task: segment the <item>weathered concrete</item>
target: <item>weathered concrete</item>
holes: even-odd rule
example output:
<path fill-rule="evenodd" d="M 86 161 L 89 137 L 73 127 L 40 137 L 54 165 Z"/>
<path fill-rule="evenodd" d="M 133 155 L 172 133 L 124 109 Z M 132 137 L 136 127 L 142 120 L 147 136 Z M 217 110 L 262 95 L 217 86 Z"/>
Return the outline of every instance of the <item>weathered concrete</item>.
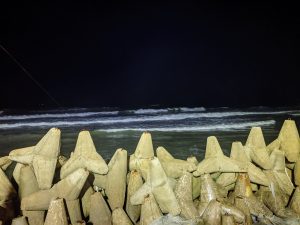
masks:
<path fill-rule="evenodd" d="M 182 176 L 184 172 L 192 172 L 196 170 L 197 168 L 194 161 L 189 162 L 184 160 L 176 159 L 164 148 L 162 147 L 158 147 L 156 151 L 157 157 L 161 163 L 165 172 L 168 177 L 177 178 L 178 178 Z"/>
<path fill-rule="evenodd" d="M 272 168 L 272 163 L 271 163 L 269 155 L 265 142 L 261 127 L 252 127 L 246 142 L 245 146 L 245 150 L 248 157 L 254 162 L 262 168 L 267 170 Z"/>
<path fill-rule="evenodd" d="M 14 225 L 28 225 L 26 218 L 23 216 L 19 217 L 13 219 L 11 224 Z"/>
<path fill-rule="evenodd" d="M 298 160 L 300 152 L 300 147 L 299 134 L 294 120 L 285 120 L 278 136 L 278 139 L 280 143 L 280 145 L 279 149 L 285 152 L 286 159 L 291 162 L 295 162 Z"/>
<path fill-rule="evenodd" d="M 87 170 L 96 174 L 107 174 L 108 170 L 108 166 L 107 165 L 103 159 L 100 154 L 97 153 L 96 149 L 90 134 L 89 131 L 81 131 L 78 136 L 77 142 L 73 153 L 69 159 L 64 164 L 61 168 L 60 175 L 61 179 L 65 178 L 65 177 L 79 168 L 86 168 Z"/>
<path fill-rule="evenodd" d="M 107 175 L 107 178 L 105 192 L 108 198 L 108 202 L 112 211 L 116 208 L 123 208 L 124 203 L 125 199 L 126 186 L 127 166 L 127 151 L 123 149 L 118 149 L 113 156 L 108 165 L 109 171 Z"/>
<path fill-rule="evenodd" d="M 158 159 L 154 158 L 155 159 L 151 160 L 150 167 L 150 179 L 152 192 L 159 206 L 163 213 L 170 213 L 173 215 L 177 215 L 179 214 L 181 210 L 177 200 L 173 191 L 168 181 L 168 179 Z"/>
<path fill-rule="evenodd" d="M 49 206 L 51 199 L 58 198 L 63 198 L 67 200 L 72 200 L 77 199 L 81 191 L 83 186 L 85 183 L 89 173 L 87 170 L 79 169 L 74 172 L 54 185 L 51 189 L 47 190 L 42 190 L 34 193 L 28 196 L 23 198 L 21 202 L 21 210 L 47 210 Z"/>
<path fill-rule="evenodd" d="M 211 136 L 207 138 L 207 140 L 206 151 L 204 160 L 199 163 L 197 169 L 193 174 L 195 176 L 199 176 L 206 173 L 223 172 L 245 172 L 246 170 L 242 164 L 235 160 L 231 159 L 223 154 L 222 150 L 220 146 L 216 137 L 212 136 Z"/>
<path fill-rule="evenodd" d="M 261 169 L 250 162 L 250 160 L 247 156 L 243 146 L 242 146 L 241 142 L 233 142 L 232 144 L 231 153 L 230 157 L 244 164 L 245 166 L 251 182 L 262 185 L 267 186 L 271 185 L 270 184 L 270 183 L 268 180 L 268 179 Z"/>
<path fill-rule="evenodd" d="M 77 222 L 82 220 L 81 210 L 80 207 L 80 203 L 79 199 L 74 199 L 76 200 L 66 200 L 66 202 L 68 213 L 70 218 L 71 224 L 76 224 Z"/>
<path fill-rule="evenodd" d="M 175 188 L 175 195 L 181 208 L 181 211 L 180 215 L 186 219 L 200 220 L 200 216 L 195 206 L 194 205 L 192 195 L 192 174 L 187 172 L 184 172 L 182 176 L 179 179 Z"/>
<path fill-rule="evenodd" d="M 141 174 L 145 181 L 146 179 L 147 181 L 147 176 L 149 172 L 150 162 L 153 158 L 154 157 L 154 153 L 151 135 L 149 132 L 144 132 L 141 136 L 135 151 L 130 157 L 129 166 L 130 171 L 134 170 L 138 170 Z"/>
<path fill-rule="evenodd" d="M 13 186 L 1 168 L 0 169 L 0 202 L 3 201 L 9 200 L 15 197 L 16 196 L 16 192 Z"/>
<path fill-rule="evenodd" d="M 151 194 L 145 198 L 143 203 L 141 207 L 141 212 L 140 225 L 149 225 L 155 220 L 161 217 L 162 215 L 161 211 L 153 195 Z"/>
<path fill-rule="evenodd" d="M 65 208 L 64 204 L 63 199 L 56 199 L 51 201 L 47 215 L 45 221 L 44 225 L 68 225 L 67 217 Z"/>
<path fill-rule="evenodd" d="M 95 192 L 91 197 L 90 218 L 89 222 L 92 222 L 93 224 L 94 225 L 111 225 L 112 223 L 112 219 L 110 210 L 101 193 L 99 192 Z"/>
<path fill-rule="evenodd" d="M 136 223 L 140 216 L 141 210 L 141 205 L 132 205 L 130 201 L 131 196 L 143 185 L 143 181 L 141 175 L 138 171 L 134 170 L 130 172 L 127 190 L 126 210 L 126 211 L 131 220 L 135 223 Z"/>
<path fill-rule="evenodd" d="M 26 165 L 22 166 L 20 170 L 19 187 L 19 197 L 21 200 L 25 197 L 30 195 L 40 190 L 33 170 L 30 165 L 24 166 Z M 23 215 L 27 217 L 29 225 L 43 225 L 44 223 L 44 216 L 45 212 L 43 211 L 22 211 Z"/>
<path fill-rule="evenodd" d="M 59 129 L 55 128 L 51 128 L 43 138 L 38 142 L 36 146 L 20 149 L 14 150 L 10 152 L 9 157 L 12 160 L 22 163 L 27 164 L 32 164 L 40 189 L 47 189 L 51 188 L 54 175 L 56 167 L 57 159 L 60 152 L 60 137 L 61 133 Z"/>
<path fill-rule="evenodd" d="M 126 213 L 122 208 L 117 208 L 113 210 L 112 215 L 112 224 L 115 225 L 133 225 L 133 224 Z"/>

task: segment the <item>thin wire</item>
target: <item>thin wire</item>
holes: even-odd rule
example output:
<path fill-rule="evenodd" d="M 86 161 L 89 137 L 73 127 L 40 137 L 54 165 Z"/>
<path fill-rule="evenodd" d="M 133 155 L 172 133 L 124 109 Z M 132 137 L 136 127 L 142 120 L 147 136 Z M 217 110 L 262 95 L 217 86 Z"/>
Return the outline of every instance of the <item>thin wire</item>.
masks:
<path fill-rule="evenodd" d="M 57 106 L 60 106 L 60 104 L 46 89 L 31 75 L 22 65 L 2 44 L 0 44 L 1 49 L 11 58 L 14 62 L 15 63 L 17 64 L 19 68 L 21 68 L 24 73 L 41 89 Z"/>

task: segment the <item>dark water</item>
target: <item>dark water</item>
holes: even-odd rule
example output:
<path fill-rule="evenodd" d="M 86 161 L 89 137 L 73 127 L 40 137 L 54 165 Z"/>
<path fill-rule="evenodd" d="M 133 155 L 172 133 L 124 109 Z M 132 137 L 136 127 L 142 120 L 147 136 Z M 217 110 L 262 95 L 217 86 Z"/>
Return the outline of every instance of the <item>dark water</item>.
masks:
<path fill-rule="evenodd" d="M 231 109 L 227 108 L 205 109 L 201 108 L 145 109 L 124 111 L 115 109 L 72 109 L 45 111 L 20 112 L 4 111 L 0 113 L 0 156 L 7 155 L 11 150 L 36 144 L 39 140 L 47 131 L 50 127 L 59 127 L 62 131 L 62 137 L 61 154 L 68 156 L 74 149 L 78 132 L 83 129 L 90 130 L 98 152 L 106 159 L 109 159 L 117 148 L 125 148 L 130 154 L 134 151 L 142 131 L 147 130 L 151 132 L 153 140 L 154 147 L 163 146 L 171 152 L 175 157 L 184 158 L 193 155 L 200 159 L 203 157 L 207 137 L 211 135 L 216 135 L 225 153 L 228 154 L 233 141 L 241 141 L 245 143 L 251 126 L 261 126 L 263 130 L 265 138 L 267 144 L 276 138 L 282 124 L 285 119 L 290 118 L 295 119 L 298 126 L 300 122 L 300 108 L 293 107 L 287 108 L 265 108 Z"/>

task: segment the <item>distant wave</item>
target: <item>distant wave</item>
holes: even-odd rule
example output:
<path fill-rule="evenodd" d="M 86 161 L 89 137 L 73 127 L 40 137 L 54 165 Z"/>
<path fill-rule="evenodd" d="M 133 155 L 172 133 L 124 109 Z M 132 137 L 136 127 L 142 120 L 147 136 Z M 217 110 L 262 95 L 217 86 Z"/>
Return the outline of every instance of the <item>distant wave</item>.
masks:
<path fill-rule="evenodd" d="M 89 119 L 81 120 L 72 120 L 66 119 L 58 121 L 33 121 L 13 123 L 6 123 L 0 124 L 0 129 L 5 129 L 23 127 L 71 127 L 85 125 L 113 124 L 123 123 L 142 122 L 169 121 L 176 121 L 188 119 L 214 118 L 231 117 L 237 116 L 258 115 L 266 115 L 287 114 L 294 111 L 288 111 L 256 112 L 246 112 L 238 111 L 236 112 L 221 112 L 183 113 L 176 113 L 159 115 L 145 116 L 139 116 L 141 115 L 133 116 L 128 116 L 106 117 Z M 68 116 L 64 116 L 67 114 L 58 114 L 59 118 L 66 117 L 74 117 L 74 113 Z M 82 113 L 83 115 L 77 113 L 78 117 L 82 117 L 87 116 L 87 113 Z M 41 114 L 39 118 L 50 118 L 49 116 L 45 116 L 45 114 Z M 30 115 L 33 116 L 38 116 L 36 115 Z M 30 117 L 33 118 L 38 118 L 36 117 Z M 104 113 L 103 111 L 99 113 Z M 54 113 L 50 115 L 55 115 Z"/>
<path fill-rule="evenodd" d="M 300 116 L 300 112 L 296 113 L 293 113 L 290 115 L 295 116 Z"/>
<path fill-rule="evenodd" d="M 266 120 L 268 121 L 247 122 L 242 123 L 222 124 L 211 125 L 197 126 L 176 127 L 156 127 L 130 128 L 126 128 L 106 129 L 99 129 L 96 131 L 111 132 L 134 131 L 153 131 L 172 132 L 193 131 L 203 131 L 224 130 L 232 130 L 243 129 L 256 126 L 270 126 L 276 124 L 275 120 Z"/>
<path fill-rule="evenodd" d="M 167 121 L 172 120 L 172 121 L 188 119 L 214 118 L 230 117 L 237 116 L 258 115 L 267 115 L 286 114 L 295 111 L 284 111 L 258 112 L 237 111 L 235 112 L 215 112 L 187 113 L 175 113 L 160 115 L 150 116 L 128 117 L 119 117 L 111 118 L 104 120 L 103 121 L 104 124 L 117 123 L 143 122 L 160 121 Z"/>
<path fill-rule="evenodd" d="M 178 109 L 182 112 L 199 112 L 207 110 L 203 107 L 197 107 L 193 108 L 185 107 L 181 107 Z"/>
<path fill-rule="evenodd" d="M 168 109 L 137 109 L 139 110 L 134 110 L 134 114 L 150 114 L 163 113 L 167 113 L 168 111 Z"/>
<path fill-rule="evenodd" d="M 22 115 L 6 115 L 0 116 L 0 120 L 24 120 L 28 119 L 47 118 L 59 118 L 78 117 L 84 117 L 98 115 L 117 115 L 118 113 L 118 111 L 106 111 L 108 112 L 102 111 L 104 112 L 90 112 L 72 113 L 65 113 L 51 114 L 47 113 L 43 114 Z"/>
<path fill-rule="evenodd" d="M 180 107 L 178 108 L 171 108 L 153 109 L 138 109 L 133 111 L 135 115 L 136 114 L 152 114 L 165 113 L 177 111 L 178 112 L 201 112 L 207 110 L 203 107 L 196 107 L 192 108 L 186 107 Z"/>
<path fill-rule="evenodd" d="M 12 123 L 6 123 L 0 124 L 0 129 L 5 129 L 25 127 L 70 127 L 86 125 L 98 125 L 103 124 L 101 125 L 116 124 L 122 124 L 136 122 L 143 122 L 166 121 L 172 121 L 188 119 L 195 118 L 202 118 L 203 114 L 207 117 L 210 115 L 209 117 L 222 117 L 218 114 L 213 116 L 209 114 L 203 113 L 200 115 L 196 113 L 191 114 L 176 114 L 156 116 L 133 117 L 98 118 L 86 120 L 73 120 L 51 121 L 32 122 Z M 244 124 L 246 123 L 236 123 L 238 124 L 233 126 L 240 126 L 240 124 Z M 219 126 L 228 126 L 223 124 L 222 124 Z M 246 124 L 252 124 L 250 122 Z"/>

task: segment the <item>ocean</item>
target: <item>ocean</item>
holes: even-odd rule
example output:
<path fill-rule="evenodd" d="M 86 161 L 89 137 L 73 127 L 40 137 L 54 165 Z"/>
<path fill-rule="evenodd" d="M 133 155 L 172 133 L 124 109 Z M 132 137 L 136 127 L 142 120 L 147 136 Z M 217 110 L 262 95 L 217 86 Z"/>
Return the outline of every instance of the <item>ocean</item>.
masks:
<path fill-rule="evenodd" d="M 258 126 L 262 127 L 265 138 L 267 144 L 276 138 L 284 120 L 290 118 L 295 120 L 299 129 L 300 117 L 300 107 L 288 107 L 274 108 L 262 107 L 242 108 L 244 109 L 221 107 L 223 108 L 211 108 L 197 107 L 193 108 L 185 107 L 179 107 L 177 108 L 156 108 L 123 110 L 115 108 L 79 108 L 37 111 L 22 111 L 6 110 L 0 111 L 0 156 L 6 155 L 13 149 L 35 145 L 44 134 L 52 127 L 56 127 L 60 128 L 62 132 L 61 149 L 61 154 L 69 157 L 70 152 L 74 150 L 78 133 L 84 129 L 90 131 L 97 149 L 104 159 L 109 160 L 117 148 L 125 148 L 130 155 L 135 149 L 140 136 L 143 131 L 149 131 L 152 135 L 154 147 L 163 146 L 174 156 L 178 158 L 184 159 L 191 155 L 195 156 L 200 160 L 204 157 L 206 141 L 207 136 L 215 135 L 218 139 L 225 154 L 229 154 L 232 141 L 241 141 L 244 145 L 251 127 Z"/>

